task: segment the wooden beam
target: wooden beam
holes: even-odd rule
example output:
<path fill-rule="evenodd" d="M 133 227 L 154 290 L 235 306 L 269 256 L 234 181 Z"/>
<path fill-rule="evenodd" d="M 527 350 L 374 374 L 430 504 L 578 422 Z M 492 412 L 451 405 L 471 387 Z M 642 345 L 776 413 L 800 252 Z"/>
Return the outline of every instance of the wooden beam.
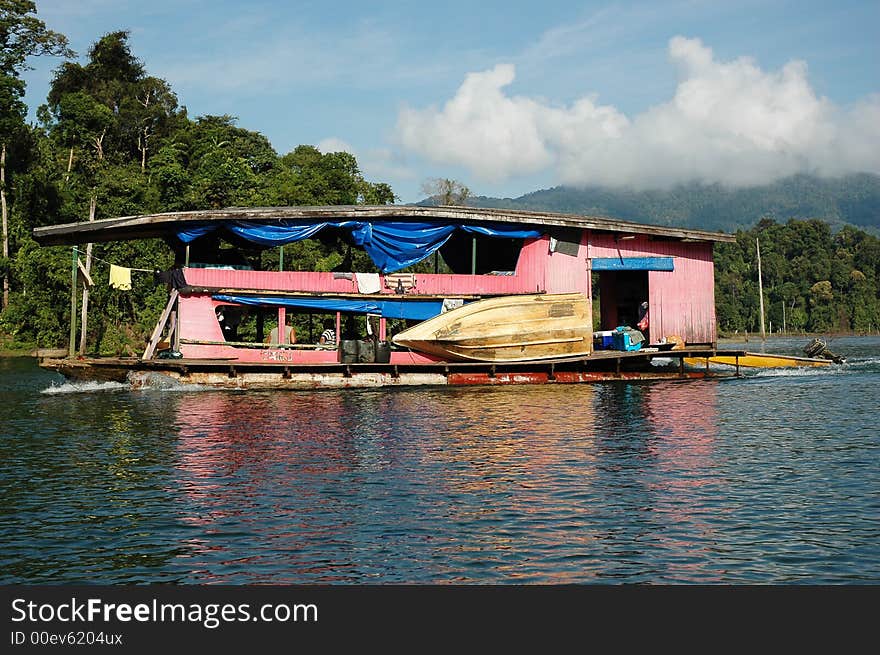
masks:
<path fill-rule="evenodd" d="M 540 226 L 557 226 L 627 234 L 641 234 L 678 239 L 735 242 L 735 235 L 708 231 L 643 224 L 605 217 L 548 212 L 451 206 L 430 207 L 385 205 L 377 206 L 360 205 L 356 206 L 327 206 L 248 208 L 234 208 L 141 215 L 99 220 L 90 224 L 84 222 L 35 228 L 33 232 L 35 240 L 41 245 L 62 245 L 79 243 L 164 237 L 189 224 L 233 221 L 324 220 L 386 220 L 413 221 L 440 220 L 468 223 L 501 222 Z"/>
<path fill-rule="evenodd" d="M 172 289 L 169 300 L 153 331 L 150 342 L 143 354 L 141 360 L 147 360 L 152 359 L 161 336 L 170 315 L 174 308 L 178 298 L 179 293 L 177 289 Z"/>

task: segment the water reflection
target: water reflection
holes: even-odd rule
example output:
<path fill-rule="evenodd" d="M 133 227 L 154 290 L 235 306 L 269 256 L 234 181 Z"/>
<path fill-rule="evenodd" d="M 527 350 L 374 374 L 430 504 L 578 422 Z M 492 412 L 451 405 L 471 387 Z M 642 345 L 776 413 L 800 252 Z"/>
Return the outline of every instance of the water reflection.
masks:
<path fill-rule="evenodd" d="M 228 564 L 241 561 L 239 547 L 258 554 L 248 557 L 248 565 L 271 567 L 273 578 L 301 579 L 304 574 L 327 582 L 368 574 L 378 566 L 374 560 L 389 546 L 419 553 L 430 552 L 427 562 L 432 578 L 456 580 L 447 563 L 473 552 L 473 566 L 486 566 L 482 553 L 488 552 L 498 575 L 515 574 L 497 555 L 527 538 L 553 549 L 572 542 L 571 532 L 550 527 L 528 534 L 503 529 L 531 514 L 538 518 L 576 512 L 567 496 L 546 503 L 547 486 L 560 475 L 587 484 L 594 429 L 590 387 L 581 388 L 574 408 L 567 396 L 513 390 L 413 391 L 295 394 L 198 394 L 176 398 L 179 477 L 171 483 L 183 492 L 183 521 L 218 539 L 188 540 L 194 573 L 221 581 L 236 573 Z M 308 561 L 308 553 L 327 553 L 328 544 L 332 552 L 351 554 L 331 567 Z M 222 554 L 222 571 L 202 560 Z M 562 431 L 571 452 L 550 436 Z M 422 431 L 412 431 L 412 416 L 418 416 Z M 382 547 L 375 553 L 377 538 Z"/>
<path fill-rule="evenodd" d="M 656 474 L 650 477 L 647 483 L 653 497 L 653 510 L 661 527 L 656 536 L 654 551 L 666 553 L 663 577 L 670 582 L 694 581 L 716 582 L 721 579 L 712 562 L 711 550 L 718 537 L 719 513 L 723 513 L 723 479 L 719 479 L 719 465 L 716 444 L 718 429 L 718 381 L 705 381 L 692 384 L 657 385 L 650 387 L 645 395 L 645 405 L 654 437 L 650 445 Z"/>

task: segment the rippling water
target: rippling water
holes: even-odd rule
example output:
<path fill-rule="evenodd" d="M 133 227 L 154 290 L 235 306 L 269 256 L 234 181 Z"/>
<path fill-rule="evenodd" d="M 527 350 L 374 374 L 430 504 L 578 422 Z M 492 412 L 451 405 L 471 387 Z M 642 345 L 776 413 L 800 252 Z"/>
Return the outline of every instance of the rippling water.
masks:
<path fill-rule="evenodd" d="M 1 583 L 594 583 L 880 583 L 880 444 L 880 338 L 846 338 L 830 343 L 849 363 L 821 370 L 773 371 L 727 380 L 497 388 L 360 390 L 305 392 L 220 392 L 195 388 L 132 390 L 117 384 L 70 385 L 26 359 L 0 359 L 2 520 Z M 768 341 L 766 351 L 798 354 L 806 340 Z"/>

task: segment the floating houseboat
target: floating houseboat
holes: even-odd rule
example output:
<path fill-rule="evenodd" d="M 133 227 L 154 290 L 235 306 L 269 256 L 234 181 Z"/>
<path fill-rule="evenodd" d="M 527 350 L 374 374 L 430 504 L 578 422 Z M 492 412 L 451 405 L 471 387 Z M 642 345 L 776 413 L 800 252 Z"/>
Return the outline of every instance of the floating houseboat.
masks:
<path fill-rule="evenodd" d="M 324 207 L 237 208 L 134 216 L 36 228 L 33 236 L 43 247 L 162 237 L 175 253 L 175 268 L 160 275 L 169 290 L 168 303 L 140 357 L 76 357 L 42 358 L 40 364 L 70 378 L 127 381 L 137 386 L 160 378 L 226 388 L 296 388 L 592 382 L 606 380 L 700 377 L 710 372 L 685 368 L 684 359 L 717 356 L 712 244 L 735 239 L 723 233 L 649 225 L 602 217 L 452 206 L 328 206 Z M 244 257 L 230 264 L 229 253 L 239 249 L 277 248 L 304 239 L 325 239 L 330 236 L 369 255 L 375 270 L 359 272 L 344 264 L 332 271 L 260 270 Z M 317 328 L 309 338 L 290 329 L 294 315 L 317 320 Z M 237 333 L 244 317 L 258 316 L 257 330 L 246 339 Z M 631 332 L 646 311 L 650 321 L 637 332 Z M 657 366 L 659 357 L 673 366 Z"/>

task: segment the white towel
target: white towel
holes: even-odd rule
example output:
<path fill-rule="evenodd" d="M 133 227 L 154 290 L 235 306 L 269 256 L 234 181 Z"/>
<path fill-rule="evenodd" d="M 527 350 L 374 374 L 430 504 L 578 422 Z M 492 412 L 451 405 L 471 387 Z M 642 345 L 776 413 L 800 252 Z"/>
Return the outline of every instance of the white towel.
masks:
<path fill-rule="evenodd" d="M 379 274 L 375 273 L 355 273 L 358 286 L 358 292 L 364 294 L 375 294 L 380 292 L 381 288 Z"/>

